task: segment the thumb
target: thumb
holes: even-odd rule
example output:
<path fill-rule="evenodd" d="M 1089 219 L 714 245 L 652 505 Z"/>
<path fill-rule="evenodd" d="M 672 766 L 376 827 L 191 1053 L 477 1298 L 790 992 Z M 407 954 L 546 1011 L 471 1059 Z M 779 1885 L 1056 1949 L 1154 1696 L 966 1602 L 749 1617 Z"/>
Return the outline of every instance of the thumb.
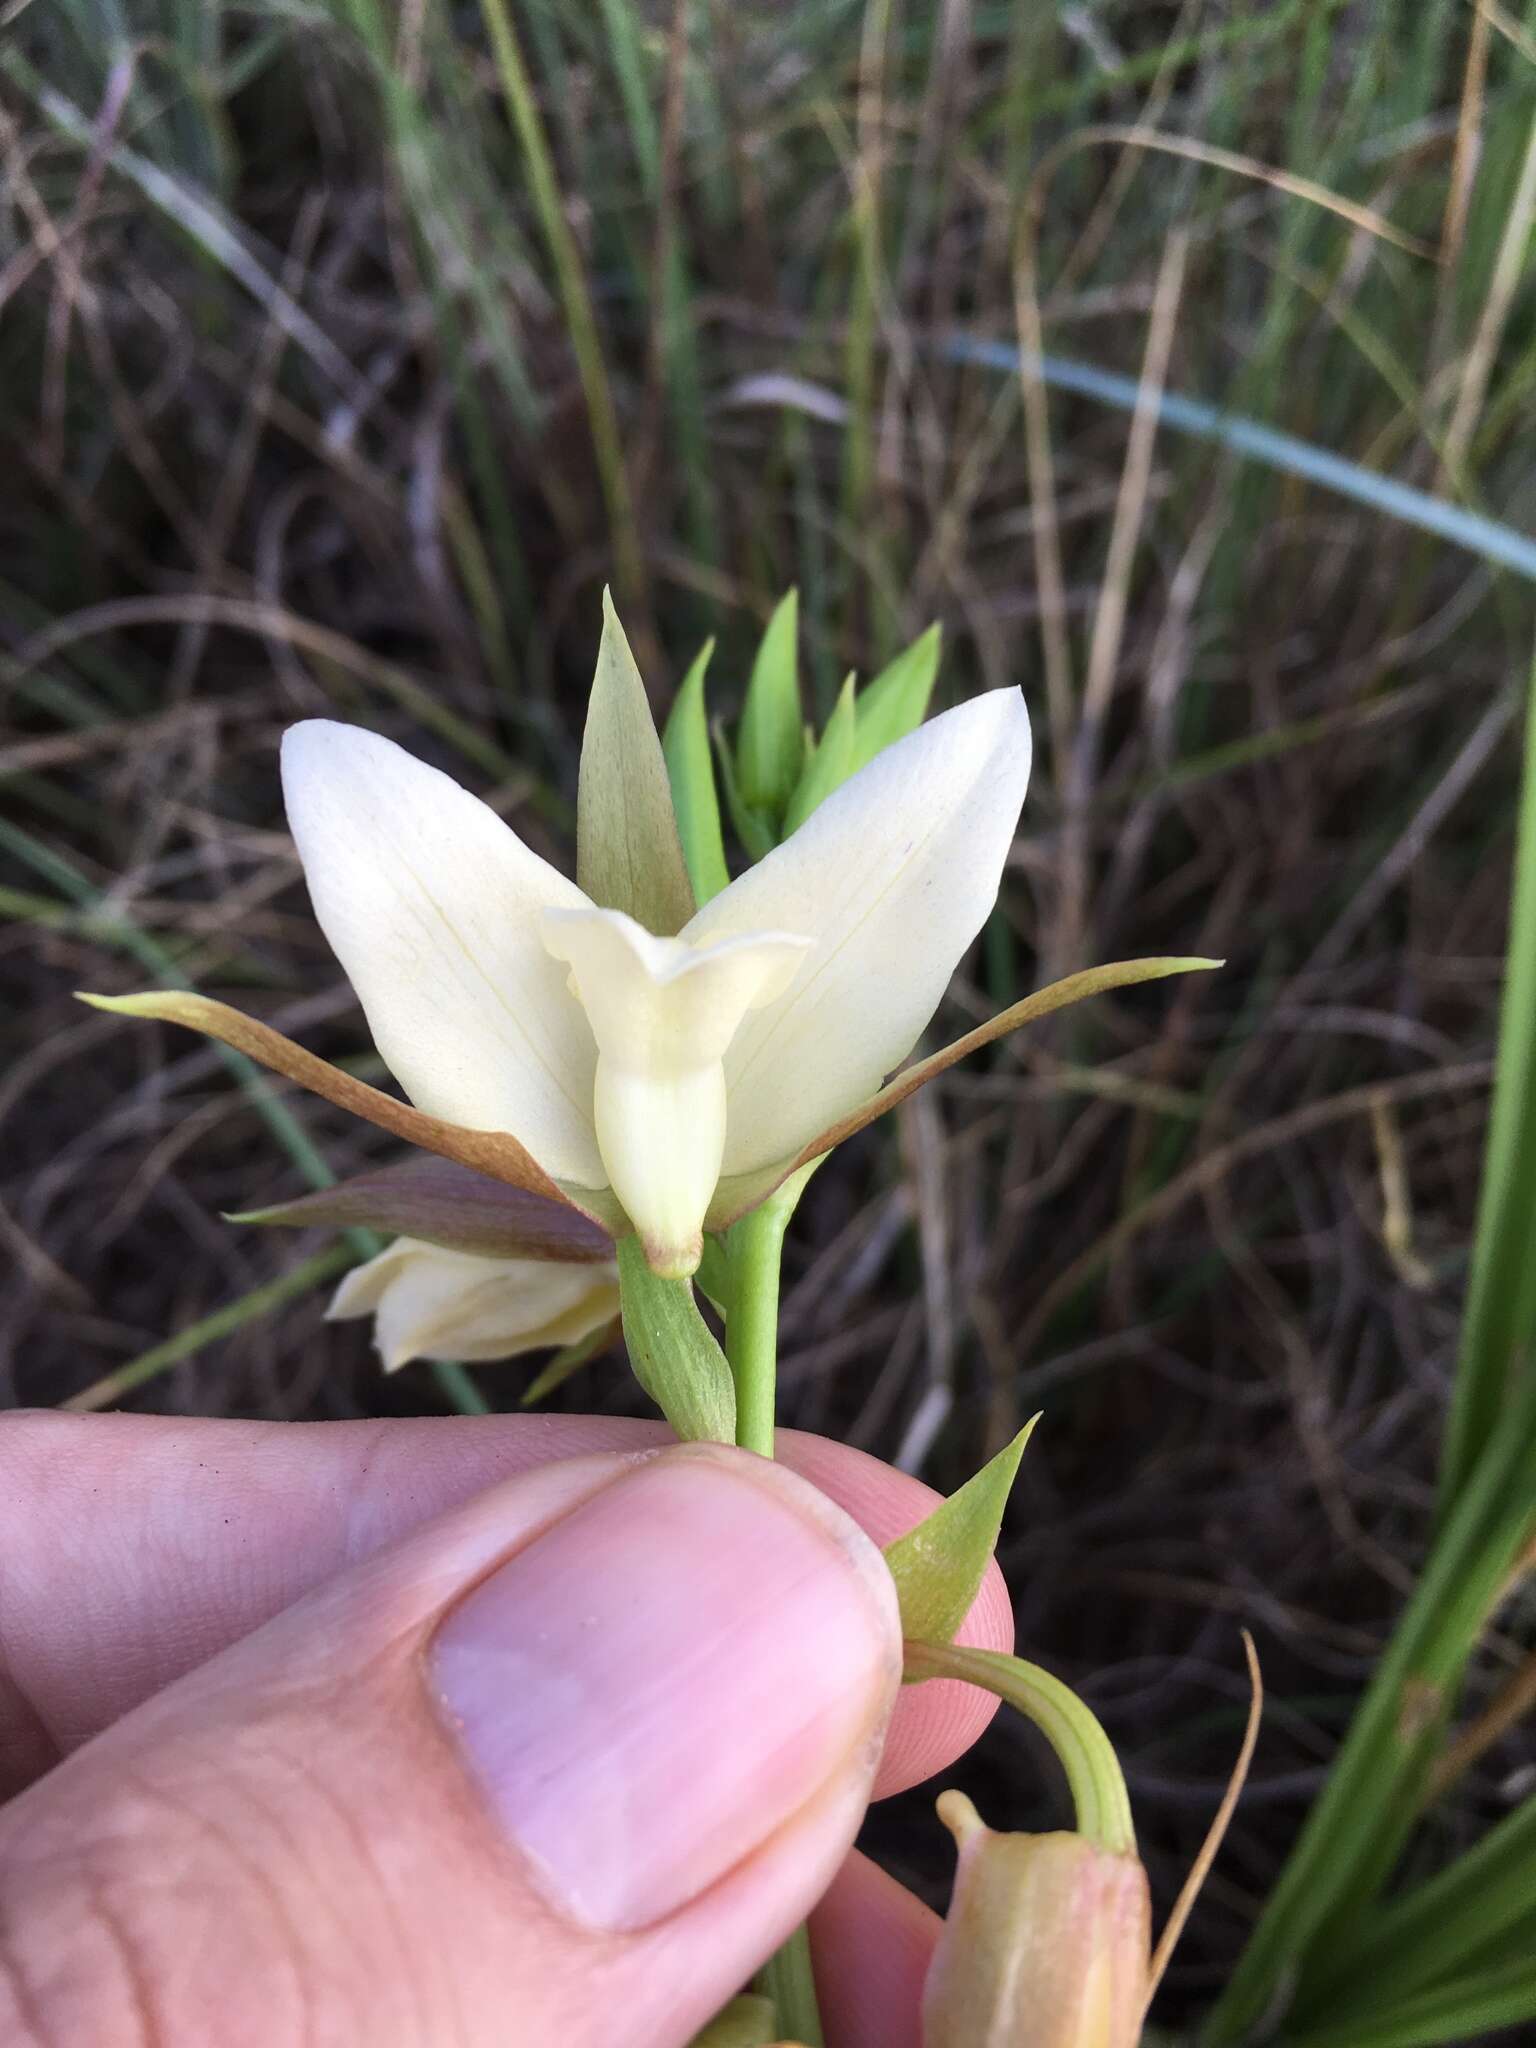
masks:
<path fill-rule="evenodd" d="M 864 1808 L 901 1665 L 894 1594 L 877 1550 L 824 1496 L 783 1468 L 722 1447 L 691 1446 L 638 1457 L 598 1456 L 544 1467 L 507 1482 L 327 1585 L 113 1726 L 0 1812 L 0 2039 L 43 2048 L 274 2048 L 386 2043 L 399 2048 L 679 2048 L 811 1909 L 850 1845 Z"/>

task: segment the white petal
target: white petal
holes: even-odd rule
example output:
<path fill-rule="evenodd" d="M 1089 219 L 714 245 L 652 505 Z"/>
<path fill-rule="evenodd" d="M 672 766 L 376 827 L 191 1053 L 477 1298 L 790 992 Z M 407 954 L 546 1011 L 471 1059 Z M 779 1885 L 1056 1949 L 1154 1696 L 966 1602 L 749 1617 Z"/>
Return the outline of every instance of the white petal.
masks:
<path fill-rule="evenodd" d="M 723 1058 L 746 1013 L 781 994 L 800 966 L 808 942 L 793 933 L 767 930 L 731 937 L 705 949 L 654 936 L 620 911 L 551 909 L 544 917 L 545 942 L 554 956 L 570 962 L 571 976 L 596 1038 L 599 1053 L 594 1096 L 597 1135 L 609 1183 L 641 1236 L 654 1269 L 678 1276 L 693 1271 L 701 1252 L 703 1219 L 719 1176 L 726 1127 Z"/>
<path fill-rule="evenodd" d="M 611 1261 L 583 1267 L 522 1259 L 492 1259 L 448 1250 L 411 1239 L 399 1239 L 384 1252 L 344 1277 L 326 1314 L 334 1321 L 375 1314 L 375 1343 L 389 1372 L 420 1356 L 484 1362 L 576 1341 L 618 1315 L 618 1275 Z"/>
<path fill-rule="evenodd" d="M 445 775 L 378 735 L 330 721 L 309 721 L 288 731 L 282 748 L 286 807 L 319 922 L 361 1002 L 379 1052 L 411 1100 L 424 1111 L 473 1129 L 509 1131 L 554 1176 L 581 1186 L 600 1187 L 603 1178 L 590 1118 L 596 1049 L 563 972 L 542 945 L 537 919 L 549 905 L 585 906 L 585 894 L 529 849 L 490 809 Z"/>
<path fill-rule="evenodd" d="M 1031 753 L 1029 723 L 1021 694 L 1013 689 L 989 692 L 936 718 L 884 751 L 823 803 L 792 836 L 700 910 L 679 938 L 696 946 L 755 930 L 784 927 L 815 939 L 785 993 L 744 1019 L 724 1058 L 729 1108 L 723 1172 L 743 1173 L 781 1161 L 877 1088 L 908 1054 L 938 1005 L 952 972 L 993 906 L 1028 779 Z"/>

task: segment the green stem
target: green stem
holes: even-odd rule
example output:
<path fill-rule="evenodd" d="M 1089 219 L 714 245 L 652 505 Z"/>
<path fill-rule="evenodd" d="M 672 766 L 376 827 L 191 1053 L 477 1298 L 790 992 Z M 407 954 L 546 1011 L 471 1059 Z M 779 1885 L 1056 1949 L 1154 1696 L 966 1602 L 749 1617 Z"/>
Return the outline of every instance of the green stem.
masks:
<path fill-rule="evenodd" d="M 1111 1853 L 1135 1854 L 1135 1838 L 1126 1786 L 1112 1744 L 1092 1712 L 1070 1688 L 1036 1665 L 1002 1653 L 949 1645 L 909 1641 L 905 1646 L 905 1678 L 910 1681 L 944 1678 L 958 1679 L 989 1690 L 1024 1714 L 1047 1738 L 1064 1769 L 1075 1804 L 1077 1831 Z"/>
<path fill-rule="evenodd" d="M 786 1228 L 817 1161 L 798 1171 L 765 1202 L 732 1225 L 726 1237 L 729 1265 L 726 1354 L 736 1386 L 736 1444 L 770 1458 L 774 1457 L 778 1312 L 782 1251 Z M 808 1930 L 802 1925 L 766 1963 L 756 1983 L 774 2002 L 778 2031 L 809 2048 L 821 2048 L 824 2041 L 812 1969 Z"/>
<path fill-rule="evenodd" d="M 808 1929 L 802 1925 L 767 1962 L 757 1978 L 758 1988 L 773 2001 L 777 2034 L 805 2048 L 824 2048 L 825 2037 L 821 2025 L 813 1975 Z"/>
<path fill-rule="evenodd" d="M 730 1228 L 731 1298 L 726 1330 L 726 1353 L 736 1388 L 736 1443 L 769 1458 L 774 1456 L 778 1309 L 782 1245 L 793 1204 L 776 1195 Z"/>

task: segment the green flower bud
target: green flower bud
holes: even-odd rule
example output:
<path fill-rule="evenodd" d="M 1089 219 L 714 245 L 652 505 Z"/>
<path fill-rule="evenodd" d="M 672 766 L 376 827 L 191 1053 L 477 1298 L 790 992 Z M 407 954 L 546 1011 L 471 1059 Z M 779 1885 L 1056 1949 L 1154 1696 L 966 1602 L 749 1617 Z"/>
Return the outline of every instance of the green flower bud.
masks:
<path fill-rule="evenodd" d="M 1075 1833 L 1001 1834 L 987 1828 L 966 1796 L 950 1790 L 937 1802 L 940 1817 L 956 1837 L 959 1859 L 951 1907 L 926 1983 L 923 2048 L 1136 2048 L 1149 1992 L 1150 1898 L 1145 1870 L 1134 1854 L 1110 1851 Z"/>

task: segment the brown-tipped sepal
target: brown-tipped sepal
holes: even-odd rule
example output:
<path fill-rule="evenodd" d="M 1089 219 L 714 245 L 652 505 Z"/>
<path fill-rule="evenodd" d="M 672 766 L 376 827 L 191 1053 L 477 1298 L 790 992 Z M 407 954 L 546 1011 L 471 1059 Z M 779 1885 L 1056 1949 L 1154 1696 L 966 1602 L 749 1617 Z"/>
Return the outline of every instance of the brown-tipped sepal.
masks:
<path fill-rule="evenodd" d="M 938 1812 L 957 1840 L 959 1859 L 950 1911 L 926 1982 L 923 2048 L 1133 2048 L 1140 2039 L 1150 1966 L 1150 1900 L 1145 1869 L 1134 1855 L 1103 1849 L 1077 1833 L 1000 1834 L 985 1826 L 968 1797 L 950 1790 L 939 1799 Z"/>

